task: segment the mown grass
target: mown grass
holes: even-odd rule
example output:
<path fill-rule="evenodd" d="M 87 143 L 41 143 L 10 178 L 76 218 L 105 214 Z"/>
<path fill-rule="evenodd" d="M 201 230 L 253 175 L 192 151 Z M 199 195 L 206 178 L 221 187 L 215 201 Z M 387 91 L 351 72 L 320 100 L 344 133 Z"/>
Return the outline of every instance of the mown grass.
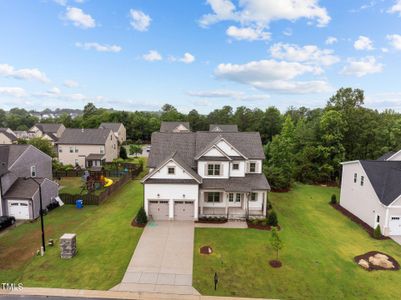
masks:
<path fill-rule="evenodd" d="M 51 287 L 89 289 L 109 289 L 121 281 L 142 232 L 142 228 L 133 228 L 130 223 L 142 205 L 143 193 L 142 184 L 137 180 L 128 183 L 106 201 L 99 206 L 86 206 L 80 210 L 71 205 L 65 205 L 49 213 L 45 218 L 46 239 L 53 238 L 56 242 L 55 247 L 48 247 L 44 257 L 35 256 L 36 251 L 41 245 L 39 220 L 32 223 L 27 223 L 9 231 L 0 237 L 0 282 L 21 282 L 26 286 Z M 61 260 L 58 239 L 63 233 L 77 233 L 78 255 L 70 260 Z"/>
<path fill-rule="evenodd" d="M 334 193 L 338 195 L 339 189 L 315 186 L 297 185 L 290 193 L 270 193 L 270 199 L 278 215 L 281 228 L 280 236 L 285 244 L 280 254 L 280 260 L 284 263 L 281 269 L 273 269 L 268 265 L 268 261 L 276 256 L 269 243 L 270 232 L 247 229 L 196 229 L 195 237 L 194 270 L 194 285 L 202 294 L 213 295 L 258 297 L 289 299 L 401 299 L 401 271 L 379 271 L 367 272 L 353 262 L 353 257 L 375 249 L 387 253 L 401 262 L 401 246 L 390 240 L 374 240 L 358 225 L 349 220 L 329 205 L 330 196 Z M 199 254 L 199 247 L 209 244 L 215 252 L 209 256 Z M 218 272 L 219 280 L 218 290 L 214 292 L 213 279 L 214 272 Z"/>

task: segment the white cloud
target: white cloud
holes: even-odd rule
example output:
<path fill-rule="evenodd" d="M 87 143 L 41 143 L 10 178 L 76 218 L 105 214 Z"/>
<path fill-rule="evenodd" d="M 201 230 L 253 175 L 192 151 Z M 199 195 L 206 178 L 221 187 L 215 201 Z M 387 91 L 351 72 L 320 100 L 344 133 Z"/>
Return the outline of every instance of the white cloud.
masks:
<path fill-rule="evenodd" d="M 12 66 L 7 64 L 0 64 L 0 76 L 26 80 L 36 80 L 45 83 L 49 82 L 49 80 L 46 75 L 46 74 L 35 68 L 33 69 L 16 69 Z"/>
<path fill-rule="evenodd" d="M 142 55 L 142 57 L 144 60 L 153 62 L 154 61 L 161 61 L 163 59 L 161 54 L 157 51 L 155 50 L 151 50 L 146 54 Z"/>
<path fill-rule="evenodd" d="M 240 0 L 237 8 L 230 0 L 207 0 L 207 2 L 211 7 L 213 13 L 203 15 L 200 21 L 200 26 L 208 26 L 221 21 L 236 21 L 242 24 L 250 24 L 267 27 L 271 21 L 278 20 L 284 20 L 295 21 L 301 18 L 305 18 L 311 20 L 316 20 L 319 27 L 326 26 L 330 21 L 330 17 L 327 12 L 327 10 L 319 5 L 317 0 Z"/>
<path fill-rule="evenodd" d="M 311 81 L 293 81 L 297 77 L 306 74 L 321 74 L 322 70 L 320 67 L 298 63 L 299 62 L 290 62 L 271 60 L 261 60 L 259 61 L 254 61 L 244 64 L 221 64 L 216 68 L 215 73 L 216 77 L 223 79 L 248 85 L 263 90 L 267 90 L 288 93 L 309 93 L 324 92 L 330 90 L 330 86 L 327 82 L 319 80 Z"/>
<path fill-rule="evenodd" d="M 262 40 L 269 40 L 271 35 L 269 32 L 265 32 L 262 28 L 258 29 L 250 27 L 242 27 L 240 28 L 235 26 L 231 26 L 225 31 L 228 36 L 233 38 L 237 40 L 245 40 L 249 41 Z"/>
<path fill-rule="evenodd" d="M 189 64 L 195 61 L 195 57 L 190 53 L 186 52 L 182 58 L 180 58 L 180 61 L 184 63 Z"/>
<path fill-rule="evenodd" d="M 379 73 L 383 71 L 383 64 L 377 62 L 375 57 L 371 56 L 367 56 L 367 57 L 359 59 L 351 59 L 353 58 L 348 59 L 348 63 L 347 64 L 343 69 L 341 73 L 347 75 L 351 75 L 359 77 L 362 77 L 369 74 Z"/>
<path fill-rule="evenodd" d="M 373 50 L 373 44 L 372 40 L 368 37 L 364 36 L 359 36 L 359 37 L 354 43 L 354 48 L 357 50 Z"/>
<path fill-rule="evenodd" d="M 79 87 L 79 83 L 77 81 L 71 80 L 65 80 L 63 84 L 64 84 L 65 87 L 70 88 L 74 88 Z"/>
<path fill-rule="evenodd" d="M 80 27 L 85 29 L 89 28 L 93 28 L 97 25 L 96 24 L 95 20 L 91 17 L 91 15 L 85 13 L 82 9 L 74 7 L 67 7 L 67 10 L 65 14 L 65 18 L 73 23 L 75 27 Z"/>
<path fill-rule="evenodd" d="M 326 45 L 332 45 L 338 42 L 338 39 L 336 37 L 331 36 L 327 37 L 327 38 L 325 42 Z"/>
<path fill-rule="evenodd" d="M 2 95 L 16 97 L 18 98 L 27 96 L 27 95 L 26 91 L 22 88 L 18 87 L 0 87 L 0 94 Z"/>
<path fill-rule="evenodd" d="M 266 100 L 270 98 L 270 96 L 265 94 L 257 94 L 249 95 L 245 93 L 240 91 L 226 90 L 207 90 L 205 91 L 191 91 L 187 92 L 188 95 L 193 97 L 206 98 L 231 98 L 236 100 L 245 101 L 253 101 Z"/>
<path fill-rule="evenodd" d="M 396 0 L 394 4 L 388 11 L 388 13 L 398 13 L 401 17 L 401 0 Z"/>
<path fill-rule="evenodd" d="M 131 21 L 130 22 L 131 26 L 135 29 L 142 32 L 147 31 L 149 27 L 152 20 L 150 16 L 139 10 L 137 10 L 131 9 L 130 12 Z"/>
<path fill-rule="evenodd" d="M 117 53 L 121 51 L 122 49 L 123 48 L 117 45 L 113 45 L 101 44 L 94 42 L 84 43 L 80 43 L 78 42 L 74 44 L 76 47 L 81 48 L 87 50 L 93 49 L 99 52 L 110 52 Z"/>
<path fill-rule="evenodd" d="M 395 34 L 391 34 L 393 35 L 387 35 L 387 39 L 389 40 L 392 47 L 397 50 L 401 50 L 401 35 Z"/>
<path fill-rule="evenodd" d="M 67 2 L 67 0 L 52 0 L 57 4 L 58 4 L 62 6 L 66 6 Z"/>
<path fill-rule="evenodd" d="M 182 62 L 188 64 L 189 64 L 195 61 L 195 56 L 188 52 L 187 52 L 180 58 L 178 58 L 173 56 L 169 56 L 168 58 L 170 62 L 175 62 L 177 61 Z"/>
<path fill-rule="evenodd" d="M 289 44 L 277 43 L 270 48 L 270 52 L 273 58 L 280 59 L 297 62 L 327 66 L 332 65 L 340 61 L 339 57 L 335 55 L 333 50 L 327 49 L 320 49 L 314 45 L 308 45 L 301 47 L 297 45 L 293 44 Z"/>

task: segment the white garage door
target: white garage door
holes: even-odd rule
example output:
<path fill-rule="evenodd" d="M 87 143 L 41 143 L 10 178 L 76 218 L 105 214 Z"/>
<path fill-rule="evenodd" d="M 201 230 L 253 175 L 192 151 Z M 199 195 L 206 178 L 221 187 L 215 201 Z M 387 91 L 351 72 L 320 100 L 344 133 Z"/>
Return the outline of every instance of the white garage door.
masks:
<path fill-rule="evenodd" d="M 18 219 L 26 220 L 29 219 L 29 212 L 30 208 L 29 205 L 29 201 L 13 200 L 8 200 L 8 212 L 9 216 L 12 216 Z"/>
<path fill-rule="evenodd" d="M 391 216 L 390 219 L 389 223 L 390 235 L 401 235 L 401 216 Z"/>
<path fill-rule="evenodd" d="M 169 218 L 169 201 L 167 200 L 149 200 L 149 216 L 154 220 L 168 220 Z"/>
<path fill-rule="evenodd" d="M 192 201 L 175 201 L 174 204 L 174 220 L 194 220 L 194 202 Z"/>

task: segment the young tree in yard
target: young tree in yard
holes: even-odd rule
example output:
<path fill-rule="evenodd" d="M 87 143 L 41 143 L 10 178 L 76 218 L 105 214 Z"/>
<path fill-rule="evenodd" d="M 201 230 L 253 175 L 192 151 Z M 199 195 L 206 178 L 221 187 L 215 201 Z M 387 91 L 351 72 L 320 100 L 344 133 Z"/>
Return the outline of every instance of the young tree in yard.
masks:
<path fill-rule="evenodd" d="M 130 155 L 134 155 L 137 156 L 137 155 L 142 153 L 142 147 L 139 145 L 135 144 L 131 144 L 129 147 L 129 153 Z"/>
<path fill-rule="evenodd" d="M 270 240 L 271 246 L 276 252 L 276 260 L 278 260 L 279 250 L 281 250 L 283 246 L 283 244 L 279 236 L 278 232 L 276 228 L 273 228 L 271 231 L 271 238 Z"/>
<path fill-rule="evenodd" d="M 43 139 L 39 137 L 37 137 L 29 140 L 28 143 L 29 144 L 35 147 L 48 155 L 53 158 L 54 156 L 55 158 L 56 154 L 53 146 L 50 141 Z"/>

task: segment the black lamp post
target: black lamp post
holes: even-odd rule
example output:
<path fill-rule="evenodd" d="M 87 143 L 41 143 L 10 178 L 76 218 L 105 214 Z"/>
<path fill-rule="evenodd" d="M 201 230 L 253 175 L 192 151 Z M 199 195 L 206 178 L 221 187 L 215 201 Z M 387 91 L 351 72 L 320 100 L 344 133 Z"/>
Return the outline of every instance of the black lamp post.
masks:
<path fill-rule="evenodd" d="M 41 183 L 36 180 L 36 179 L 32 177 L 28 177 L 24 179 L 30 179 L 32 180 L 38 185 L 39 189 L 40 206 L 40 210 L 41 228 L 41 235 L 43 251 L 45 252 L 46 251 L 45 240 L 44 224 L 43 213 L 42 193 L 41 187 Z"/>

